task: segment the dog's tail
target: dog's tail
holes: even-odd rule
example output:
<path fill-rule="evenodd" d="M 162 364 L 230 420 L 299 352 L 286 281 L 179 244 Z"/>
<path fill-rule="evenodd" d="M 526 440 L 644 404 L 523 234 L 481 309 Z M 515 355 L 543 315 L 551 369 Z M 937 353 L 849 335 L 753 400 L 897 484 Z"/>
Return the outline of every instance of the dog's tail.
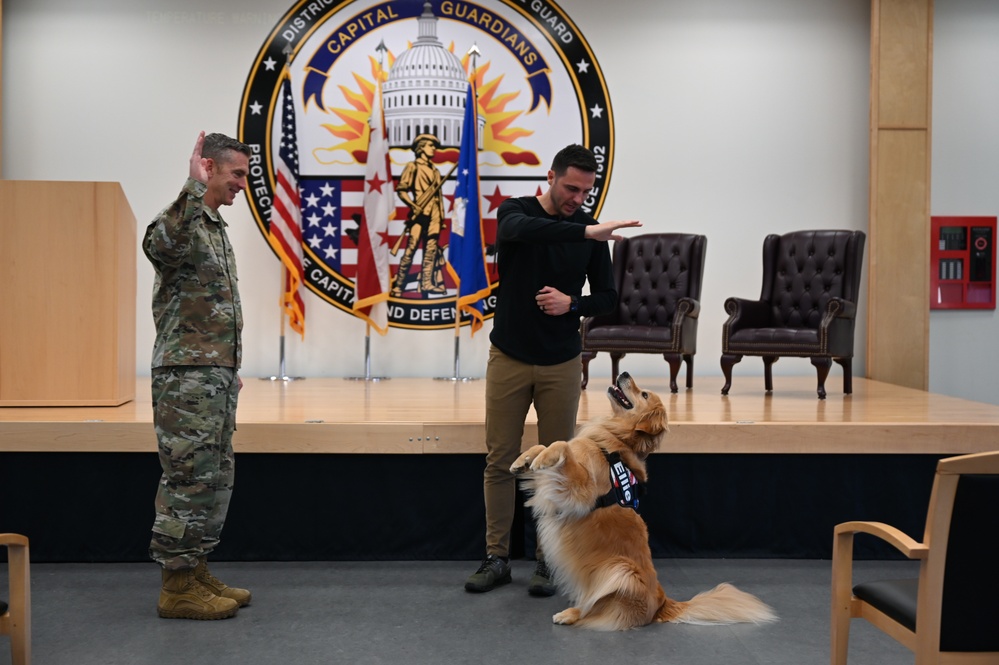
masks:
<path fill-rule="evenodd" d="M 773 609 L 756 597 L 740 590 L 728 583 L 722 583 L 712 589 L 701 593 L 686 602 L 678 602 L 667 598 L 655 617 L 655 622 L 668 622 L 707 625 L 727 624 L 747 622 L 752 623 L 769 623 L 779 619 Z"/>

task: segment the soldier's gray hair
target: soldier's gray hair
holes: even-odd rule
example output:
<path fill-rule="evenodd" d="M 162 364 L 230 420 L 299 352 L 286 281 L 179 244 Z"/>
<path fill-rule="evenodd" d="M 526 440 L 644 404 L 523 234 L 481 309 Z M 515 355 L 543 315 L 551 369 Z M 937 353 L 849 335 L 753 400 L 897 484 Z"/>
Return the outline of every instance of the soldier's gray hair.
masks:
<path fill-rule="evenodd" d="M 251 156 L 251 150 L 248 145 L 230 137 L 220 133 L 212 133 L 206 135 L 202 147 L 202 157 L 212 159 L 217 162 L 228 162 L 230 157 L 227 153 L 230 150 L 244 154 L 248 157 Z"/>

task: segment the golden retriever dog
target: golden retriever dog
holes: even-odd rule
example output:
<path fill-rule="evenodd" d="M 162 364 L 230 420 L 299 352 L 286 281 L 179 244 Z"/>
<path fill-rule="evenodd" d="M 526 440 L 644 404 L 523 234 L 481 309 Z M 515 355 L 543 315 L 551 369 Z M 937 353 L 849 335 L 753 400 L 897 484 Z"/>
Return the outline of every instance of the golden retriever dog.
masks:
<path fill-rule="evenodd" d="M 657 579 L 649 545 L 647 525 L 635 510 L 638 496 L 647 480 L 646 457 L 658 449 L 669 428 L 665 406 L 656 394 L 642 390 L 626 372 L 607 391 L 613 415 L 587 423 L 572 440 L 532 446 L 515 461 L 510 472 L 524 475 L 523 486 L 530 496 L 526 504 L 534 510 L 540 544 L 558 587 L 574 605 L 552 616 L 555 624 L 576 625 L 599 630 L 623 630 L 659 622 L 722 624 L 741 622 L 769 622 L 777 619 L 773 609 L 755 597 L 725 582 L 684 602 L 668 598 Z"/>

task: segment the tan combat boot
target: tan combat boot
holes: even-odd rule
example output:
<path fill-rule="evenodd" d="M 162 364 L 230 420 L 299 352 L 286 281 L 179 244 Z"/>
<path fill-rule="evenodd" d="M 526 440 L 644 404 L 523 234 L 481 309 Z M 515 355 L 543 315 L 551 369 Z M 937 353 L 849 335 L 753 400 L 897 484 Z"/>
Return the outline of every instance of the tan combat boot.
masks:
<path fill-rule="evenodd" d="M 208 569 L 206 557 L 199 557 L 197 566 L 194 570 L 195 579 L 215 594 L 221 597 L 231 599 L 237 602 L 239 607 L 243 607 L 249 605 L 251 600 L 251 592 L 245 589 L 230 587 L 225 584 L 212 575 Z"/>
<path fill-rule="evenodd" d="M 158 603 L 158 615 L 163 618 L 179 618 L 205 620 L 225 619 L 236 615 L 239 605 L 234 599 L 221 597 L 196 580 L 193 569 L 171 571 L 163 568 L 162 573 L 163 581 Z"/>

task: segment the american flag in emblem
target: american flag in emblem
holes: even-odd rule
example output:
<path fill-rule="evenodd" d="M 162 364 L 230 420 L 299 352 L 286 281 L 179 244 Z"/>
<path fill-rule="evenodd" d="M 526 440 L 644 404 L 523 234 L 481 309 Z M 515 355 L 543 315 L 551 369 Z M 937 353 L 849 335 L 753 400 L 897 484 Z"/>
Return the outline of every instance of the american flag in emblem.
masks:
<path fill-rule="evenodd" d="M 362 178 L 348 179 L 311 177 L 301 177 L 301 201 L 302 235 L 304 247 L 317 261 L 351 281 L 356 278 L 357 246 L 360 219 L 363 214 L 364 182 Z M 496 236 L 496 210 L 500 202 L 508 196 L 500 194 L 501 186 L 494 186 L 491 194 L 484 194 L 482 198 L 483 229 L 484 241 L 487 247 L 487 268 L 491 281 L 497 281 L 494 247 Z M 400 203 L 396 208 L 396 219 L 389 221 L 389 240 L 391 245 L 404 231 L 408 208 Z M 454 199 L 454 184 L 449 182 L 444 188 L 448 219 L 450 217 Z M 450 224 L 441 233 L 441 245 L 450 245 Z M 390 257 L 391 272 L 394 276 L 401 253 Z M 414 259 L 413 271 L 418 273 L 421 263 L 422 248 Z M 446 287 L 453 290 L 456 286 L 445 271 Z"/>
<path fill-rule="evenodd" d="M 301 191 L 301 211 L 303 244 L 316 260 L 342 275 L 343 251 L 342 182 L 338 179 L 320 179 L 302 178 L 300 183 Z M 356 264 L 356 245 L 350 248 L 355 253 L 348 265 Z"/>

